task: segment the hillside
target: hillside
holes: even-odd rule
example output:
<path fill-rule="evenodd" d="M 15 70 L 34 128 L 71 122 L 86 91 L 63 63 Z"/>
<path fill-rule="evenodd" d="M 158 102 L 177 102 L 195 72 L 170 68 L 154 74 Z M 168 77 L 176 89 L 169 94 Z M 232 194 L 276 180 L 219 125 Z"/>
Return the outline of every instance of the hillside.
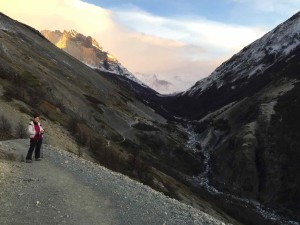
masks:
<path fill-rule="evenodd" d="M 262 212 L 261 207 L 271 209 L 272 213 L 263 213 L 275 223 L 284 224 L 300 224 L 300 180 L 298 175 L 300 168 L 298 161 L 300 141 L 299 136 L 300 121 L 299 117 L 300 85 L 299 81 L 300 57 L 300 13 L 299 12 L 248 46 L 217 68 L 209 77 L 199 81 L 186 92 L 165 100 L 165 108 L 176 115 L 178 119 L 190 124 L 191 144 L 196 152 L 204 157 L 205 171 L 193 182 L 198 188 L 203 187 L 214 194 L 228 197 L 228 201 L 232 201 L 236 204 L 245 205 L 248 209 L 252 207 L 256 210 Z M 292 221 L 281 221 L 275 214 L 283 215 Z M 229 209 L 230 204 L 224 207 L 233 214 L 237 214 L 233 208 Z M 250 215 L 242 220 L 255 225 L 255 221 L 249 221 Z"/>
<path fill-rule="evenodd" d="M 88 224 L 92 225 L 127 224 L 138 225 L 142 223 L 149 224 L 173 224 L 190 225 L 195 224 L 224 225 L 226 224 L 200 211 L 169 198 L 125 176 L 110 171 L 103 167 L 80 158 L 73 154 L 45 145 L 43 161 L 30 164 L 0 160 L 1 175 L 0 180 L 1 189 L 0 196 L 0 221 L 2 225 L 29 224 L 68 224 L 77 225 Z M 0 150 L 16 154 L 25 155 L 28 141 L 20 139 L 0 142 Z"/>
<path fill-rule="evenodd" d="M 47 134 L 46 143 L 66 150 L 91 161 L 96 162 L 110 169 L 127 175 L 171 197 L 191 205 L 203 211 L 220 211 L 217 206 L 210 204 L 200 196 L 194 194 L 189 186 L 184 183 L 184 175 L 192 176 L 199 173 L 202 169 L 201 162 L 197 155 L 190 151 L 187 145 L 188 138 L 184 128 L 180 125 L 167 120 L 142 102 L 136 91 L 127 87 L 132 85 L 126 77 L 124 83 L 108 73 L 93 69 L 58 48 L 42 36 L 39 32 L 28 26 L 13 20 L 0 13 L 0 106 L 0 113 L 2 124 L 11 124 L 11 130 L 0 129 L 0 139 L 12 139 L 18 137 L 17 128 L 19 124 L 27 125 L 34 110 L 42 113 L 42 122 Z M 230 221 L 237 222 L 223 213 L 219 213 L 223 221 Z M 140 88 L 139 83 L 134 83 L 136 88 Z"/>
<path fill-rule="evenodd" d="M 68 129 L 82 147 L 88 149 L 90 156 L 99 160 L 105 164 L 109 164 L 115 170 L 124 170 L 130 173 L 134 172 L 131 163 L 137 157 L 147 165 L 155 164 L 160 165 L 175 163 L 173 168 L 189 173 L 193 172 L 190 163 L 183 164 L 177 160 L 177 154 L 197 161 L 193 155 L 184 151 L 186 139 L 183 133 L 176 129 L 176 125 L 169 124 L 166 120 L 136 98 L 133 92 L 123 87 L 118 82 L 106 78 L 105 74 L 95 71 L 54 46 L 35 30 L 1 15 L 1 66 L 0 70 L 1 86 L 4 101 L 10 102 L 22 102 L 21 111 L 30 115 L 32 109 L 42 112 L 44 116 Z M 151 149 L 158 144 L 158 149 Z M 109 155 L 106 154 L 109 146 Z M 166 151 L 160 152 L 167 147 Z"/>

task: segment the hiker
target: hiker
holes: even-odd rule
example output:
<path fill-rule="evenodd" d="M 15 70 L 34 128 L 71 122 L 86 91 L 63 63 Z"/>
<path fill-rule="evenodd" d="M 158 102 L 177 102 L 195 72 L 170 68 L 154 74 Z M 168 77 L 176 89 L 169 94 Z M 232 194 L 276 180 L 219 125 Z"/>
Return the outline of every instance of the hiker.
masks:
<path fill-rule="evenodd" d="M 40 123 L 39 122 L 39 115 L 37 114 L 35 114 L 32 121 L 30 122 L 28 127 L 28 131 L 30 138 L 30 146 L 26 157 L 26 161 L 27 163 L 31 163 L 32 161 L 32 156 L 34 149 L 35 151 L 35 159 L 36 161 L 40 161 L 41 160 L 40 156 L 40 152 L 42 144 L 43 136 L 41 135 L 45 132 L 44 131 Z"/>

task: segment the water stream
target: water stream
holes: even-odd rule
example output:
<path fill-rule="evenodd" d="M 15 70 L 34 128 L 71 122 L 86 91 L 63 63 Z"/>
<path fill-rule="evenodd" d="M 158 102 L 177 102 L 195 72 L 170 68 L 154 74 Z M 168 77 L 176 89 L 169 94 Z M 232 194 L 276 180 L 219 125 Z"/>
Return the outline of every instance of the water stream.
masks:
<path fill-rule="evenodd" d="M 202 188 L 212 195 L 217 196 L 221 198 L 225 201 L 230 202 L 234 201 L 237 202 L 246 208 L 252 209 L 253 210 L 267 220 L 276 222 L 283 225 L 300 225 L 300 223 L 296 221 L 293 221 L 288 218 L 279 215 L 273 210 L 266 207 L 258 202 L 259 201 L 239 197 L 231 194 L 222 192 L 218 190 L 210 184 L 208 175 L 210 170 L 211 151 L 209 147 L 211 143 L 215 142 L 217 138 L 219 138 L 221 134 L 215 131 L 211 130 L 208 131 L 203 134 L 197 134 L 194 130 L 193 125 L 189 124 L 186 129 L 189 139 L 187 143 L 187 147 L 194 153 L 200 153 L 204 157 L 203 162 L 204 169 L 202 173 L 198 176 L 186 177 L 188 181 L 197 186 Z M 198 147 L 201 146 L 201 148 Z"/>

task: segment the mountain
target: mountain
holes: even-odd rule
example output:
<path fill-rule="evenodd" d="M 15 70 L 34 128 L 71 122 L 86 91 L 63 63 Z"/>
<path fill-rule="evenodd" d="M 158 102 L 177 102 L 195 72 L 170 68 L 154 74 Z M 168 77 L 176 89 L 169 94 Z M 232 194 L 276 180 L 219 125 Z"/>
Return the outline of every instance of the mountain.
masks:
<path fill-rule="evenodd" d="M 42 112 L 41 120 L 46 131 L 45 140 L 50 145 L 57 146 L 85 158 L 98 163 L 110 169 L 127 175 L 171 197 L 210 213 L 224 221 L 235 224 L 240 224 L 224 213 L 217 207 L 193 192 L 182 177 L 198 175 L 202 170 L 202 161 L 200 156 L 191 151 L 187 145 L 188 138 L 185 129 L 179 124 L 167 120 L 145 104 L 146 100 L 140 93 L 150 89 L 122 75 L 99 69 L 93 69 L 55 46 L 36 30 L 0 13 L 0 138 L 12 139 L 20 136 L 32 115 L 32 111 Z M 98 49 L 100 57 L 108 57 L 104 54 L 100 54 L 101 48 L 89 37 L 89 41 L 85 42 L 86 50 L 80 49 L 88 55 L 94 55 L 88 48 Z M 75 48 L 77 42 L 73 46 L 69 49 Z M 109 61 L 110 65 L 115 62 Z M 79 39 L 78 43 L 84 41 Z"/>
<path fill-rule="evenodd" d="M 102 72 L 105 72 L 125 77 L 134 82 L 140 84 L 138 85 L 151 89 L 139 80 L 123 66 L 118 61 L 113 55 L 103 50 L 103 46 L 102 48 L 95 39 L 90 36 L 85 36 L 79 33 L 74 30 L 66 31 L 61 32 L 57 30 L 55 31 L 44 30 L 40 33 L 58 47 L 89 66 Z"/>
<path fill-rule="evenodd" d="M 265 75 L 269 71 L 279 62 L 292 59 L 294 57 L 293 52 L 297 52 L 297 49 L 300 42 L 299 25 L 299 14 L 296 14 L 286 22 L 280 25 L 253 43 L 249 45 L 220 66 L 209 76 L 197 82 L 193 87 L 177 96 L 175 106 L 170 104 L 169 108 L 179 116 L 184 116 L 193 119 L 198 119 L 203 117 L 207 110 L 213 111 L 220 108 L 225 105 L 234 101 L 252 95 L 261 89 L 270 82 L 270 77 Z M 179 98 L 184 107 L 176 107 Z M 214 101 L 210 101 L 213 97 Z"/>
<path fill-rule="evenodd" d="M 205 188 L 211 191 L 214 195 L 227 196 L 228 200 L 240 205 L 246 204 L 248 208 L 252 207 L 258 211 L 263 211 L 261 206 L 271 209 L 295 220 L 282 222 L 272 213 L 268 216 L 281 224 L 299 224 L 300 218 L 300 179 L 299 175 L 300 165 L 298 161 L 300 157 L 300 121 L 299 117 L 300 109 L 300 85 L 299 81 L 300 59 L 300 11 L 289 19 L 262 37 L 246 47 L 216 69 L 210 76 L 199 81 L 188 90 L 165 101 L 165 108 L 175 115 L 177 119 L 189 124 L 191 144 L 196 152 L 204 156 L 205 169 L 203 174 L 194 180 L 196 186 Z M 236 206 L 232 206 L 228 211 L 233 211 Z"/>
<path fill-rule="evenodd" d="M 160 94 L 139 80 L 135 76 L 119 63 L 117 59 L 109 53 L 103 50 L 103 49 L 94 38 L 79 33 L 74 30 L 61 32 L 59 31 L 54 31 L 44 30 L 40 33 L 52 43 L 75 58 L 81 61 L 113 82 L 117 85 L 122 85 L 127 91 L 128 89 L 135 93 L 135 97 L 151 108 L 155 109 L 157 113 L 158 113 L 166 118 L 173 118 L 172 114 L 171 114 L 164 109 L 164 96 Z M 167 81 L 158 80 L 156 76 L 139 74 L 148 83 L 158 87 L 158 84 L 168 85 Z"/>
<path fill-rule="evenodd" d="M 128 78 L 128 82 L 132 83 L 136 83 L 147 91 L 147 90 L 156 94 L 158 93 L 152 89 L 159 91 L 165 92 L 171 88 L 173 84 L 165 80 L 158 79 L 156 75 L 151 74 L 135 73 L 135 76 L 123 66 L 112 54 L 105 51 L 103 49 L 95 39 L 89 36 L 86 36 L 75 31 L 76 30 L 64 31 L 63 32 L 56 30 L 57 31 L 43 30 L 40 32 L 51 42 L 58 47 L 84 63 L 95 69 L 100 71 L 106 73 L 111 76 L 116 75 L 121 79 Z"/>
<path fill-rule="evenodd" d="M 69 151 L 85 156 L 107 167 L 130 176 L 166 194 L 207 212 L 213 212 L 224 221 L 234 224 L 241 224 L 227 215 L 230 215 L 245 224 L 272 224 L 276 225 L 299 224 L 300 207 L 299 152 L 299 79 L 298 73 L 300 66 L 299 28 L 300 12 L 232 57 L 213 72 L 211 76 L 198 82 L 186 92 L 173 95 L 161 96 L 154 91 L 124 76 L 105 70 L 93 69 L 56 47 L 37 31 L 0 13 L 0 82 L 1 110 L 12 121 L 29 115 L 32 108 L 42 111 L 49 128 L 49 140 L 52 136 L 51 144 L 59 143 L 63 145 L 70 140 L 69 135 L 76 139 L 78 150 L 70 147 Z"/>
<path fill-rule="evenodd" d="M 138 79 L 130 72 L 123 66 L 119 62 L 113 55 L 103 50 L 103 49 L 94 38 L 79 33 L 74 30 L 61 32 L 59 31 L 54 31 L 44 30 L 40 33 L 56 46 L 69 54 L 87 65 L 107 78 L 113 82 L 117 85 L 122 85 L 125 89 L 130 90 L 134 92 L 136 97 L 145 104 L 157 108 L 158 112 L 161 112 L 162 115 L 167 114 L 161 109 L 160 102 L 160 97 L 158 93 L 154 90 L 142 82 Z"/>

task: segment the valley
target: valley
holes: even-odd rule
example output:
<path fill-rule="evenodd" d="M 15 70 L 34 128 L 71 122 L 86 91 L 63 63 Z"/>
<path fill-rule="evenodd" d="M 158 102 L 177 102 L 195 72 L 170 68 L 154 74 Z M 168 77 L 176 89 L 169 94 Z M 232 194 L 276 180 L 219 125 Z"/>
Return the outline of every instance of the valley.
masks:
<path fill-rule="evenodd" d="M 29 120 L 33 109 L 42 113 L 43 120 L 49 128 L 49 144 L 55 145 L 86 159 L 126 175 L 163 193 L 168 196 L 208 213 L 227 223 L 236 224 L 246 224 L 297 225 L 300 220 L 300 181 L 297 175 L 299 170 L 299 111 L 300 26 L 300 12 L 242 50 L 220 66 L 208 77 L 199 81 L 187 91 L 173 95 L 161 95 L 135 78 L 130 72 L 108 53 L 102 52 L 100 45 L 94 39 L 75 32 L 45 31 L 50 41 L 37 31 L 0 13 L 0 65 L 1 115 L 13 120 L 19 117 L 24 123 Z M 58 140 L 61 132 L 66 140 Z M 16 138 L 12 131 L 9 138 Z"/>

